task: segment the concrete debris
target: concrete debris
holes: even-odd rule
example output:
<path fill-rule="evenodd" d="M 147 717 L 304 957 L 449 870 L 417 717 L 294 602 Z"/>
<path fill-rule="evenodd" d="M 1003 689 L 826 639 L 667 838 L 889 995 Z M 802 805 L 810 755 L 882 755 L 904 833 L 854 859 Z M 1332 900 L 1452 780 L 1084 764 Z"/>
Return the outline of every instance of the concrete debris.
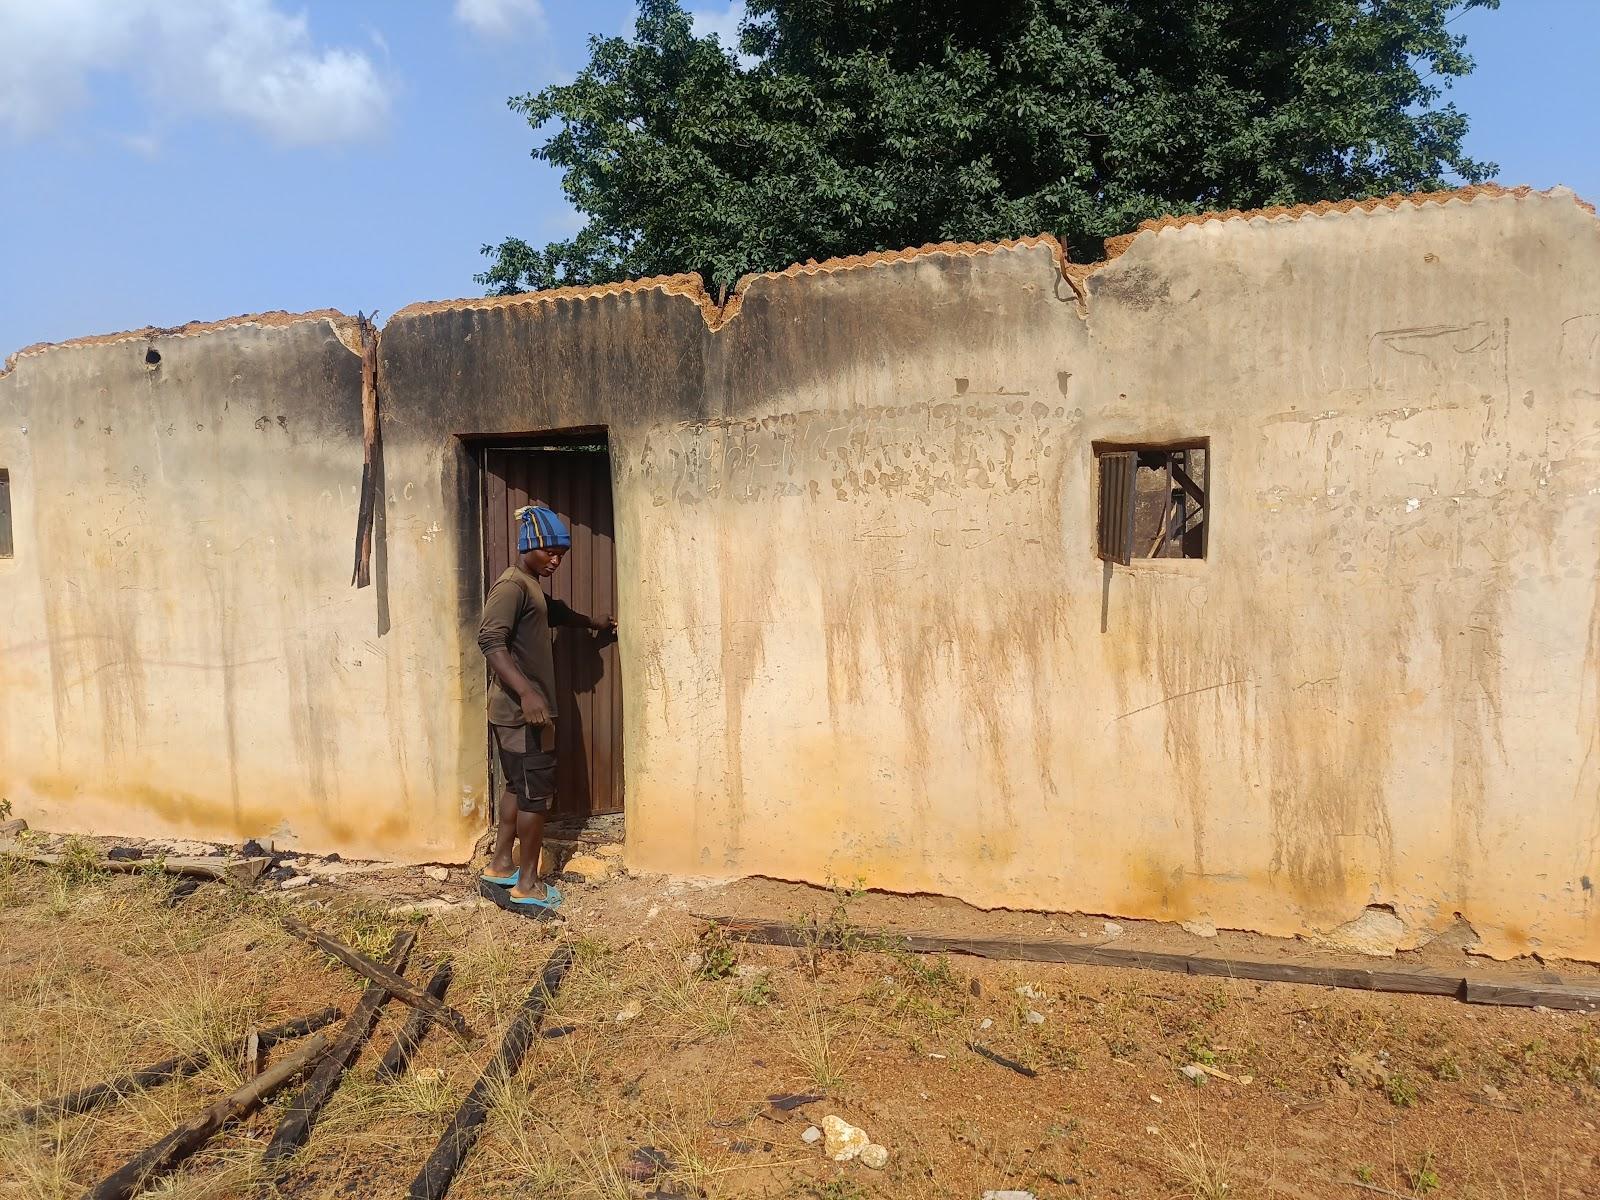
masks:
<path fill-rule="evenodd" d="M 1026 999 L 1038 1001 L 1045 999 L 1045 994 L 1041 991 L 1037 989 L 1030 983 L 1026 983 L 1013 989 L 1017 995 Z"/>
<path fill-rule="evenodd" d="M 313 881 L 312 877 L 305 875 L 296 875 L 281 881 L 283 882 L 279 885 L 281 890 L 291 890 L 310 885 Z"/>
<path fill-rule="evenodd" d="M 563 874 L 589 884 L 602 882 L 616 875 L 619 864 L 613 860 L 600 858 L 593 855 L 576 855 L 567 861 L 563 869 Z"/>
<path fill-rule="evenodd" d="M 443 882 L 447 880 L 449 875 L 447 868 L 440 866 L 428 866 L 424 868 L 424 874 L 431 879 L 439 882 Z"/>
<path fill-rule="evenodd" d="M 0 836 L 14 836 L 20 833 L 27 831 L 29 827 L 25 819 L 15 818 L 0 823 Z"/>
<path fill-rule="evenodd" d="M 801 1135 L 801 1140 L 808 1144 L 813 1144 L 823 1139 L 824 1135 L 821 1129 L 814 1125 L 808 1127 Z"/>
<path fill-rule="evenodd" d="M 992 1019 L 985 1017 L 980 1023 L 979 1027 L 981 1031 L 986 1031 L 992 1028 L 994 1023 Z"/>
<path fill-rule="evenodd" d="M 1030 1009 L 1025 1014 L 1025 1020 L 1028 1024 L 1037 1025 L 1041 1025 L 1045 1022 L 1045 1018 L 1043 1014 L 1035 1010 Z"/>
<path fill-rule="evenodd" d="M 847 1122 L 835 1115 L 828 1115 L 823 1118 L 821 1125 L 825 1140 L 825 1152 L 830 1159 L 836 1162 L 845 1162 L 856 1158 L 872 1142 L 866 1131 Z"/>
<path fill-rule="evenodd" d="M 1106 921 L 1103 925 L 1103 929 L 1104 935 L 1108 938 L 1115 938 L 1119 937 L 1123 934 L 1124 930 L 1123 926 L 1114 921 Z"/>
<path fill-rule="evenodd" d="M 982 1193 L 982 1200 L 1037 1200 L 1035 1194 L 1030 1191 L 1018 1189 L 1006 1189 L 1002 1190 L 987 1190 Z"/>
<path fill-rule="evenodd" d="M 622 843 L 608 843 L 594 847 L 593 853 L 600 858 L 610 860 L 621 860 L 624 853 L 624 847 Z"/>
<path fill-rule="evenodd" d="M 1180 928 L 1192 935 L 1208 939 L 1217 937 L 1217 928 L 1213 922 L 1205 917 L 1191 921 L 1180 922 Z"/>
<path fill-rule="evenodd" d="M 1334 948 L 1372 956 L 1392 957 L 1407 940 L 1407 927 L 1389 906 L 1369 905 L 1358 917 L 1334 930 L 1325 937 L 1315 937 L 1307 939 Z"/>
<path fill-rule="evenodd" d="M 624 1008 L 617 1013 L 614 1019 L 616 1024 L 626 1024 L 639 1017 L 642 1011 L 638 1001 L 631 1001 Z"/>
<path fill-rule="evenodd" d="M 880 1171 L 887 1163 L 889 1156 L 888 1148 L 876 1143 L 870 1143 L 861 1149 L 859 1156 L 860 1161 L 869 1168 Z"/>

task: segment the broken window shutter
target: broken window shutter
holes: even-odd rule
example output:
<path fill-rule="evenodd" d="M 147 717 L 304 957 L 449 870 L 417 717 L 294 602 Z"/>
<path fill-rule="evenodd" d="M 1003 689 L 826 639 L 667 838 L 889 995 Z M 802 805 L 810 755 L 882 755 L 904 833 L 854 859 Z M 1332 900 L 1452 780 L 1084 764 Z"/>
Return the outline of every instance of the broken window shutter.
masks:
<path fill-rule="evenodd" d="M 1097 457 L 1099 469 L 1098 558 L 1124 565 L 1131 563 L 1134 537 L 1134 510 L 1137 455 L 1134 451 L 1104 452 Z"/>

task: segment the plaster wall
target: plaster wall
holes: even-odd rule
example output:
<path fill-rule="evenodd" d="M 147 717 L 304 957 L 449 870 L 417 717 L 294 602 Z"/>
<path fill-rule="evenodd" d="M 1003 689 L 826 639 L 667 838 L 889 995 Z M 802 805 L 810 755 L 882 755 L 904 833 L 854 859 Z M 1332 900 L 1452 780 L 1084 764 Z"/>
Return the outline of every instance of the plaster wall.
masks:
<path fill-rule="evenodd" d="M 288 832 L 312 845 L 412 859 L 461 857 L 483 822 L 482 668 L 471 639 L 482 591 L 474 439 L 603 424 L 609 430 L 616 493 L 627 741 L 628 863 L 638 869 L 853 882 L 999 905 L 1189 919 L 1279 934 L 1330 929 L 1374 903 L 1393 905 L 1416 939 L 1463 913 L 1493 952 L 1600 956 L 1593 884 L 1600 879 L 1600 483 L 1600 224 L 1568 194 L 1496 196 L 1273 219 L 1206 220 L 1142 233 L 1073 287 L 1047 241 L 754 278 L 720 315 L 683 279 L 570 295 L 415 306 L 390 320 L 380 343 L 385 475 L 373 588 L 347 586 L 360 470 L 359 361 L 337 316 L 164 338 L 158 378 L 142 365 L 143 341 L 26 355 L 0 383 L 0 456 L 18 497 L 18 557 L 0 565 L 0 598 L 18 614 L 0 641 L 0 791 L 52 827 Z M 1207 560 L 1146 562 L 1106 573 L 1094 556 L 1093 442 L 1210 438 L 1212 527 Z"/>

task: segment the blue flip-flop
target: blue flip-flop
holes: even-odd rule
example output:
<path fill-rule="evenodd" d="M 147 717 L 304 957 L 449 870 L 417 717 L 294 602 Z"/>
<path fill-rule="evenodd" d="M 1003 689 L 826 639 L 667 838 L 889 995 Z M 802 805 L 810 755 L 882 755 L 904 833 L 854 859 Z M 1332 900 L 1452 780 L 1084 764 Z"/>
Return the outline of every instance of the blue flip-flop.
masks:
<path fill-rule="evenodd" d="M 555 886 L 547 884 L 545 897 L 520 897 L 508 894 L 507 900 L 513 905 L 523 909 L 536 909 L 552 912 L 563 902 L 563 896 Z"/>
<path fill-rule="evenodd" d="M 514 887 L 520 880 L 520 868 L 513 871 L 508 877 L 497 877 L 486 874 L 479 876 L 483 881 L 496 886 L 507 888 Z"/>
<path fill-rule="evenodd" d="M 555 908 L 563 901 L 560 892 L 547 884 L 546 896 L 542 899 L 537 897 L 517 898 L 511 896 L 509 890 L 489 884 L 480 878 L 478 885 L 478 893 L 502 910 L 527 919 L 543 921 L 561 921 L 565 919 Z"/>

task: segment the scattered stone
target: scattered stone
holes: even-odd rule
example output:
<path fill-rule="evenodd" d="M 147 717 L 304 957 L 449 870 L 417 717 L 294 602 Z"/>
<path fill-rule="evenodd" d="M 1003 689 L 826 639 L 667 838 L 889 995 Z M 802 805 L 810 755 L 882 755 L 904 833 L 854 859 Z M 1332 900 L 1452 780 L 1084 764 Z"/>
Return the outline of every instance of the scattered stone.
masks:
<path fill-rule="evenodd" d="M 123 846 L 114 846 L 107 851 L 107 859 L 113 861 L 141 861 L 144 857 L 143 851 L 135 847 Z"/>
<path fill-rule="evenodd" d="M 736 978 L 745 979 L 755 977 L 765 977 L 770 973 L 771 967 L 763 965 L 741 964 L 735 967 L 733 973 Z"/>
<path fill-rule="evenodd" d="M 1202 1086 L 1206 1081 L 1207 1075 L 1198 1065 L 1191 1063 L 1181 1067 L 1180 1072 L 1196 1086 Z"/>
<path fill-rule="evenodd" d="M 832 1161 L 841 1162 L 849 1161 L 857 1157 L 871 1141 L 866 1131 L 847 1122 L 835 1115 L 828 1115 L 823 1118 L 821 1125 L 825 1140 L 825 1152 Z"/>
<path fill-rule="evenodd" d="M 1150 1094 L 1149 1097 L 1150 1101 L 1158 1106 L 1163 1104 L 1163 1099 L 1155 1094 Z"/>
<path fill-rule="evenodd" d="M 1029 1009 L 1025 1014 L 1025 1020 L 1028 1024 L 1037 1025 L 1042 1025 L 1045 1021 L 1044 1015 L 1036 1010 Z"/>
<path fill-rule="evenodd" d="M 824 1137 L 822 1130 L 813 1124 L 807 1128 L 801 1135 L 801 1140 L 808 1144 L 813 1144 L 820 1140 Z"/>
<path fill-rule="evenodd" d="M 982 1200 L 1037 1200 L 1035 1194 L 1030 1191 L 1018 1189 L 1006 1189 L 1002 1190 L 987 1190 L 982 1193 Z"/>
<path fill-rule="evenodd" d="M 0 836 L 14 836 L 28 830 L 29 826 L 25 819 L 13 818 L 0 823 Z"/>
<path fill-rule="evenodd" d="M 616 1024 L 627 1024 L 641 1015 L 641 1009 L 638 1001 L 631 1001 L 622 1010 L 617 1013 L 614 1019 Z"/>
<path fill-rule="evenodd" d="M 442 883 L 448 879 L 449 872 L 444 866 L 428 866 L 424 868 L 424 874 L 431 879 Z"/>
<path fill-rule="evenodd" d="M 1026 999 L 1038 1001 L 1045 998 L 1044 993 L 1036 988 L 1029 982 L 1015 988 L 1015 994 Z"/>
<path fill-rule="evenodd" d="M 978 998 L 982 997 L 983 991 L 980 981 L 975 977 L 969 980 L 969 991 L 971 995 Z"/>
<path fill-rule="evenodd" d="M 1213 922 L 1205 917 L 1191 921 L 1180 922 L 1180 928 L 1194 936 L 1210 939 L 1217 936 L 1217 928 Z"/>
<path fill-rule="evenodd" d="M 778 1093 L 768 1097 L 769 1104 L 776 1110 L 782 1112 L 789 1112 L 809 1104 L 821 1101 L 825 1097 L 819 1093 Z"/>
<path fill-rule="evenodd" d="M 698 973 L 704 965 L 704 956 L 700 951 L 696 950 L 688 953 L 683 960 L 685 968 L 692 973 Z"/>
<path fill-rule="evenodd" d="M 986 1031 L 993 1027 L 994 1023 L 992 1019 L 985 1017 L 980 1023 L 979 1030 Z"/>
<path fill-rule="evenodd" d="M 308 875 L 294 875 L 283 880 L 279 886 L 281 890 L 292 890 L 310 885 L 313 881 L 312 877 Z"/>
<path fill-rule="evenodd" d="M 420 1068 L 413 1073 L 419 1081 L 436 1084 L 441 1083 L 446 1079 L 446 1073 L 442 1068 L 436 1067 Z"/>
<path fill-rule="evenodd" d="M 878 1143 L 870 1143 L 861 1149 L 859 1156 L 860 1161 L 869 1168 L 880 1171 L 887 1163 L 889 1155 L 888 1149 Z"/>
<path fill-rule="evenodd" d="M 1116 922 L 1112 921 L 1107 921 L 1103 923 L 1103 929 L 1104 935 L 1108 938 L 1116 938 L 1121 936 L 1124 931 L 1123 926 Z"/>
<path fill-rule="evenodd" d="M 609 860 L 620 860 L 624 853 L 624 847 L 622 843 L 608 843 L 599 845 L 594 848 L 594 854 L 598 857 Z"/>
<path fill-rule="evenodd" d="M 333 852 L 325 856 L 323 861 L 327 863 L 340 863 L 343 861 L 339 853 Z"/>
<path fill-rule="evenodd" d="M 270 838 L 265 844 L 255 839 L 248 839 L 240 844 L 239 851 L 241 856 L 246 858 L 257 857 L 270 857 L 274 852 L 274 846 Z"/>
<path fill-rule="evenodd" d="M 579 854 L 569 859 L 563 869 L 563 874 L 584 883 L 592 884 L 602 882 L 616 875 L 618 865 L 615 861 L 601 858 L 593 855 Z"/>

